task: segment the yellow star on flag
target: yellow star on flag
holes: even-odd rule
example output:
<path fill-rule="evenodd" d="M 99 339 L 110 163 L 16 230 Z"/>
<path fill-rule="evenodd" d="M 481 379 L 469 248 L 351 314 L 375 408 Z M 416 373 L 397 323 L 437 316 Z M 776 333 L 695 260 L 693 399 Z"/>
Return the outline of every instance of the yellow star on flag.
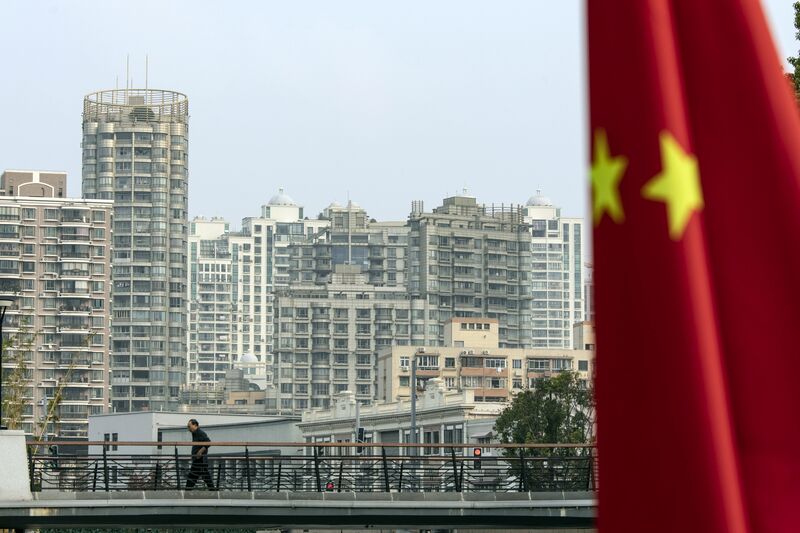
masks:
<path fill-rule="evenodd" d="M 686 152 L 668 131 L 663 131 L 659 136 L 662 164 L 662 171 L 642 187 L 642 194 L 645 198 L 656 201 L 661 201 L 666 204 L 670 237 L 674 240 L 680 240 L 693 213 L 700 210 L 704 206 L 697 159 L 691 154 Z"/>
<path fill-rule="evenodd" d="M 591 177 L 593 193 L 593 217 L 595 225 L 599 224 L 604 213 L 608 213 L 609 217 L 618 224 L 624 221 L 624 213 L 618 187 L 629 161 L 623 156 L 611 157 L 606 132 L 602 129 L 597 129 L 595 133 L 594 146 L 594 158 L 591 170 Z"/>

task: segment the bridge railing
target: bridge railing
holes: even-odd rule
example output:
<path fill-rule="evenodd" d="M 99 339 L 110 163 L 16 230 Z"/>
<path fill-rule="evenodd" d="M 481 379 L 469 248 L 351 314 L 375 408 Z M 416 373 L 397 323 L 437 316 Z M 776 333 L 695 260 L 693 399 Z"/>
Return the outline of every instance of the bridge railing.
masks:
<path fill-rule="evenodd" d="M 193 466 L 191 455 L 183 448 L 198 444 L 190 442 L 83 442 L 92 453 L 70 455 L 58 454 L 58 445 L 75 446 L 75 442 L 29 442 L 29 470 L 32 491 L 90 491 L 177 490 L 185 488 L 189 474 L 193 472 L 199 476 L 197 488 L 204 488 L 204 473 L 208 472 L 215 490 L 271 492 L 295 491 L 376 492 L 488 492 L 593 491 L 597 489 L 597 465 L 594 445 L 586 444 L 552 445 L 548 444 L 508 445 L 490 444 L 484 449 L 475 444 L 329 443 L 211 442 L 207 462 Z M 125 454 L 114 451 L 121 447 L 125 449 Z M 129 453 L 138 448 L 142 453 Z"/>

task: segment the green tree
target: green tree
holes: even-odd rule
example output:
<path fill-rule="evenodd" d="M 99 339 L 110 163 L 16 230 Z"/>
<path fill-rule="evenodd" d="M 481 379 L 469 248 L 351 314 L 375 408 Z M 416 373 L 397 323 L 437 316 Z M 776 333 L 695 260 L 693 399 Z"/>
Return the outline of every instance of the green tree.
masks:
<path fill-rule="evenodd" d="M 497 418 L 494 428 L 501 443 L 579 444 L 588 443 L 593 440 L 594 415 L 594 400 L 592 390 L 583 385 L 577 373 L 570 371 L 565 371 L 554 377 L 537 381 L 534 387 L 517 394 L 511 403 Z M 557 455 L 570 455 L 580 453 L 578 449 L 562 449 L 551 452 Z M 551 453 L 547 449 L 536 450 L 530 449 L 525 452 L 529 455 L 543 455 Z"/>
<path fill-rule="evenodd" d="M 50 436 L 57 436 L 60 432 L 60 409 L 64 391 L 71 379 L 75 364 L 75 358 L 74 354 L 63 376 L 59 377 L 54 392 L 53 397 L 48 399 L 44 417 L 37 423 L 34 440 L 38 442 L 45 440 Z M 97 332 L 91 331 L 85 338 L 84 343 L 88 348 Z M 34 453 L 38 453 L 38 445 L 33 447 Z"/>
<path fill-rule="evenodd" d="M 16 332 L 3 336 L 3 359 L 5 363 L 13 365 L 12 370 L 3 370 L 3 392 L 2 403 L 3 423 L 10 429 L 21 429 L 27 406 L 29 405 L 30 389 L 30 372 L 27 366 L 27 361 L 32 358 L 32 352 L 36 333 L 31 332 L 28 320 L 22 317 L 17 320 L 18 328 Z M 9 315 L 6 319 L 6 327 L 14 327 L 15 323 L 14 319 Z"/>
<path fill-rule="evenodd" d="M 792 83 L 795 93 L 796 98 L 800 101 L 800 52 L 797 57 L 790 57 L 786 60 L 794 67 L 794 71 L 787 73 L 787 77 Z M 800 2 L 795 2 L 793 5 L 795 13 L 794 24 L 796 30 L 796 39 L 800 42 Z"/>

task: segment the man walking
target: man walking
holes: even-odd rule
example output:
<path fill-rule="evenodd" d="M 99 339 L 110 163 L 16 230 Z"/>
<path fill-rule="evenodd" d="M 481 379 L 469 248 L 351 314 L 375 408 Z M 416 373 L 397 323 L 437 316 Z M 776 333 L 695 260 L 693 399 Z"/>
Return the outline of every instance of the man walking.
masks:
<path fill-rule="evenodd" d="M 192 456 L 191 468 L 187 479 L 186 490 L 192 490 L 197 481 L 198 477 L 202 477 L 209 489 L 214 490 L 212 479 L 209 470 L 207 456 L 209 445 L 193 445 L 191 450 Z M 187 425 L 188 430 L 192 433 L 192 442 L 211 442 L 208 436 L 199 426 L 197 419 L 190 419 Z"/>

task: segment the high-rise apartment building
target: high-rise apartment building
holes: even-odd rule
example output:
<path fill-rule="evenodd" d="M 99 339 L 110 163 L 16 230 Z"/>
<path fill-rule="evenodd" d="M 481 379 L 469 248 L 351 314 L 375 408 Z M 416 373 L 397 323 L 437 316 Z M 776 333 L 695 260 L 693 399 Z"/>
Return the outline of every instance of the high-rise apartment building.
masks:
<path fill-rule="evenodd" d="M 539 193 L 531 197 L 524 208 L 524 221 L 529 224 L 531 233 L 532 322 L 531 329 L 532 346 L 546 348 L 573 348 L 572 325 L 585 319 L 583 268 L 583 218 L 563 217 L 560 208 L 553 206 L 551 200 Z"/>
<path fill-rule="evenodd" d="M 177 407 L 180 388 L 185 382 L 187 353 L 187 309 L 186 302 L 188 222 L 187 211 L 188 159 L 188 100 L 185 95 L 173 91 L 146 89 L 125 89 L 95 92 L 86 96 L 83 103 L 83 198 L 114 200 L 113 315 L 113 339 L 111 407 L 115 411 L 159 410 Z"/>
<path fill-rule="evenodd" d="M 356 265 L 336 265 L 328 283 L 298 283 L 279 290 L 276 303 L 277 315 L 277 343 L 274 376 L 276 397 L 275 408 L 282 413 L 298 413 L 308 408 L 329 407 L 332 396 L 345 390 L 354 391 L 357 401 L 368 402 L 375 398 L 375 366 L 377 350 L 382 347 L 411 344 L 412 338 L 424 343 L 426 336 L 428 306 L 423 299 L 410 300 L 404 287 L 380 287 L 369 283 L 369 274 Z M 433 339 L 439 332 L 436 324 Z"/>
<path fill-rule="evenodd" d="M 327 283 L 337 265 L 352 265 L 367 276 L 367 283 L 377 286 L 405 287 L 408 234 L 408 227 L 405 221 L 395 222 L 378 222 L 368 217 L 366 210 L 351 200 L 343 207 L 334 201 L 320 215 L 319 220 L 324 222 L 310 240 L 293 245 L 289 270 L 290 282 L 307 282 Z"/>
<path fill-rule="evenodd" d="M 276 289 L 288 286 L 290 277 L 290 254 L 293 246 L 310 242 L 319 229 L 328 225 L 326 220 L 308 220 L 303 217 L 303 209 L 281 190 L 261 209 L 261 216 L 244 218 L 241 231 L 230 231 L 228 222 L 218 218 L 211 219 L 195 218 L 191 224 L 189 302 L 190 308 L 189 361 L 189 384 L 214 385 L 220 382 L 229 368 L 245 354 L 251 355 L 266 366 L 268 380 L 271 384 L 274 343 L 274 294 Z"/>
<path fill-rule="evenodd" d="M 66 187 L 66 173 L 58 172 L 8 170 L 0 178 L 0 290 L 0 295 L 16 299 L 15 305 L 8 310 L 3 329 L 4 340 L 8 342 L 3 359 L 3 373 L 6 378 L 17 366 L 17 355 L 21 355 L 27 368 L 21 424 L 23 430 L 28 434 L 69 438 L 86 438 L 88 434 L 88 415 L 106 412 L 108 403 L 109 370 L 112 201 L 105 200 L 86 200 L 63 198 Z M 3 394 L 12 393 L 6 386 Z M 44 421 L 51 422 L 43 429 Z"/>
<path fill-rule="evenodd" d="M 188 287 L 189 315 L 189 329 L 188 388 L 214 386 L 222 380 L 236 357 L 231 345 L 236 325 L 232 320 L 232 295 L 233 265 L 228 223 L 220 218 L 205 219 L 197 217 L 191 222 L 189 241 L 189 269 L 190 275 Z"/>
<path fill-rule="evenodd" d="M 428 341 L 432 346 L 444 343 L 444 325 L 451 317 L 481 317 L 498 319 L 499 347 L 522 348 L 531 346 L 531 283 L 530 276 L 531 254 L 531 239 L 529 227 L 524 221 L 521 207 L 505 205 L 491 206 L 478 205 L 476 199 L 465 194 L 444 199 L 443 205 L 425 213 L 420 202 L 414 202 L 409 219 L 408 289 L 411 298 L 427 300 L 432 320 L 437 324 L 438 335 Z"/>

